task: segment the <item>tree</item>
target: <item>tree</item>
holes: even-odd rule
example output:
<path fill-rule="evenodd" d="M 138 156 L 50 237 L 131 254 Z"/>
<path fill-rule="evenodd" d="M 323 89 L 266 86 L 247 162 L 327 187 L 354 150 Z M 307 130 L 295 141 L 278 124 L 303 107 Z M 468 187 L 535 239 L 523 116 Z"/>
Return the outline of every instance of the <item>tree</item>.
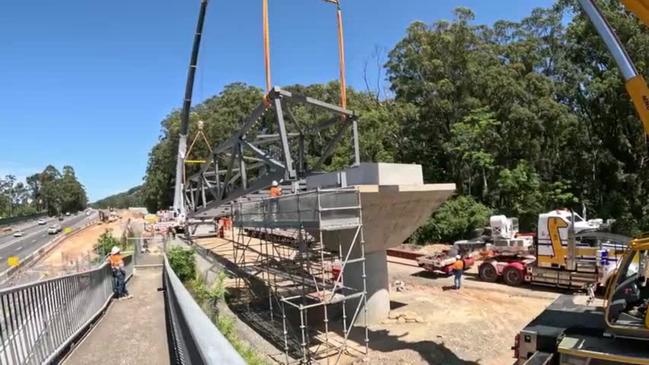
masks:
<path fill-rule="evenodd" d="M 12 175 L 8 175 L 4 178 L 0 178 L 0 216 L 20 216 L 34 214 L 46 210 L 48 214 L 53 215 L 59 214 L 65 211 L 77 211 L 85 208 L 87 203 L 86 191 L 76 178 L 74 170 L 71 166 L 65 166 L 63 176 L 53 165 L 49 165 L 41 172 L 27 177 L 24 182 L 17 179 Z"/>
<path fill-rule="evenodd" d="M 452 170 L 456 173 L 455 180 L 460 189 L 460 192 L 470 195 L 475 191 L 474 186 L 476 182 L 480 187 L 478 195 L 485 201 L 489 192 L 489 179 L 488 174 L 493 170 L 498 145 L 500 140 L 497 130 L 500 124 L 494 117 L 493 113 L 486 108 L 480 108 L 471 112 L 461 121 L 454 124 L 451 128 L 450 139 L 442 145 L 452 160 Z"/>
<path fill-rule="evenodd" d="M 521 160 L 514 169 L 501 169 L 497 183 L 498 188 L 495 194 L 502 212 L 511 216 L 518 217 L 521 226 L 528 227 L 535 226 L 539 212 L 544 210 L 543 197 L 541 191 L 541 182 L 539 176 L 529 164 L 526 160 Z"/>
<path fill-rule="evenodd" d="M 142 195 L 142 186 L 137 186 L 132 188 L 125 192 L 116 194 L 97 201 L 91 204 L 93 207 L 101 209 L 112 208 L 123 209 L 131 207 L 140 207 L 144 205 L 144 201 Z"/>
<path fill-rule="evenodd" d="M 40 181 L 41 189 L 40 191 L 44 206 L 50 216 L 61 214 L 61 196 L 60 187 L 58 183 L 61 177 L 60 173 L 53 165 L 48 165 L 39 176 L 40 176 Z"/>
<path fill-rule="evenodd" d="M 63 175 L 57 183 L 59 187 L 61 212 L 72 212 L 82 210 L 87 206 L 87 196 L 84 187 L 79 182 L 76 177 L 74 169 L 70 166 L 63 166 Z"/>
<path fill-rule="evenodd" d="M 444 203 L 422 227 L 417 230 L 413 236 L 413 242 L 420 244 L 436 242 L 451 243 L 456 240 L 469 237 L 474 230 L 485 226 L 488 222 L 492 210 L 480 203 L 476 202 L 473 198 L 465 196 L 459 196 Z"/>

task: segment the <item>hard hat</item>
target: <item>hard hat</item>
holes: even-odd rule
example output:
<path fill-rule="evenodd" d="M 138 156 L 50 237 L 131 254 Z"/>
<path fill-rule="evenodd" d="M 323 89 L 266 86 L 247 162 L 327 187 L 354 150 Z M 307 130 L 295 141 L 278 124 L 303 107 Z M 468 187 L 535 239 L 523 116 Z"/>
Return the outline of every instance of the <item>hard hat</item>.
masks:
<path fill-rule="evenodd" d="M 461 256 L 460 255 L 456 255 L 455 259 L 456 258 L 458 260 L 462 259 L 461 258 Z"/>
<path fill-rule="evenodd" d="M 278 185 L 278 182 L 275 180 L 272 181 L 272 186 L 275 187 L 279 186 Z"/>
<path fill-rule="evenodd" d="M 114 255 L 119 253 L 120 252 L 120 248 L 116 246 L 114 246 L 111 250 L 111 255 Z"/>

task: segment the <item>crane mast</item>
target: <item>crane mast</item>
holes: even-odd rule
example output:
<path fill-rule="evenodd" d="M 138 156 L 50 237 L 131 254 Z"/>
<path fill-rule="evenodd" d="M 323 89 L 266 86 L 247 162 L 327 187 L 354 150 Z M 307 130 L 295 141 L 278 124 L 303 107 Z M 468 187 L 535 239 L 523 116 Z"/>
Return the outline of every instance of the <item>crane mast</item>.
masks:
<path fill-rule="evenodd" d="M 183 191 L 184 179 L 184 162 L 187 150 L 187 139 L 189 120 L 195 76 L 197 65 L 199 52 L 208 0 L 201 0 L 200 9 L 195 33 L 189 67 L 187 76 L 185 92 L 181 114 L 181 123 L 179 139 L 175 179 L 175 184 L 173 206 L 173 210 L 178 214 L 185 214 L 185 208 Z"/>

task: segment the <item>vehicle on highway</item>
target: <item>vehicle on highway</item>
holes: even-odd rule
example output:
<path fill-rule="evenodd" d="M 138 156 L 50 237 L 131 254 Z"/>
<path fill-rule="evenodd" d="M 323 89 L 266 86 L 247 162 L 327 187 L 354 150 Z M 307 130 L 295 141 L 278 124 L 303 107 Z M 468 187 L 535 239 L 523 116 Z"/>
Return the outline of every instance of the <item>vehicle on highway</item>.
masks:
<path fill-rule="evenodd" d="M 24 234 L 24 232 L 20 230 L 18 230 L 14 232 L 13 236 L 16 237 L 22 237 Z"/>
<path fill-rule="evenodd" d="M 47 223 L 46 220 L 41 218 L 41 219 L 38 220 L 38 225 L 45 225 Z"/>
<path fill-rule="evenodd" d="M 70 212 L 66 212 L 65 214 L 66 216 L 70 216 Z"/>
<path fill-rule="evenodd" d="M 60 225 L 56 224 L 52 225 L 48 228 L 48 234 L 55 234 L 59 233 L 62 229 Z"/>
<path fill-rule="evenodd" d="M 64 220 L 63 216 L 59 216 L 58 219 L 59 221 L 63 221 Z"/>

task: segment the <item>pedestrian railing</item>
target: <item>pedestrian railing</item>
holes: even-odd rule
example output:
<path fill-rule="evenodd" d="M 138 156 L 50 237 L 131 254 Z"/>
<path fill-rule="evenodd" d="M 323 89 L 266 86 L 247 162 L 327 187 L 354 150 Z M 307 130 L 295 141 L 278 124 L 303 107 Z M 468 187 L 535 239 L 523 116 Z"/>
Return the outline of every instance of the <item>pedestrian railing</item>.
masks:
<path fill-rule="evenodd" d="M 111 270 L 107 264 L 103 264 L 99 268 L 83 272 L 0 290 L 0 364 L 14 365 L 19 364 L 38 364 L 54 362 L 78 335 L 82 333 L 108 305 L 113 295 L 113 278 Z M 124 259 L 127 277 L 131 276 L 133 267 L 131 257 L 127 255 Z"/>
<path fill-rule="evenodd" d="M 165 295 L 165 314 L 167 325 L 167 333 L 169 346 L 170 364 L 189 364 L 193 365 L 206 364 L 212 364 L 245 365 L 245 362 L 229 342 L 218 330 L 209 318 L 195 301 L 171 268 L 165 256 L 163 271 L 163 288 Z"/>

